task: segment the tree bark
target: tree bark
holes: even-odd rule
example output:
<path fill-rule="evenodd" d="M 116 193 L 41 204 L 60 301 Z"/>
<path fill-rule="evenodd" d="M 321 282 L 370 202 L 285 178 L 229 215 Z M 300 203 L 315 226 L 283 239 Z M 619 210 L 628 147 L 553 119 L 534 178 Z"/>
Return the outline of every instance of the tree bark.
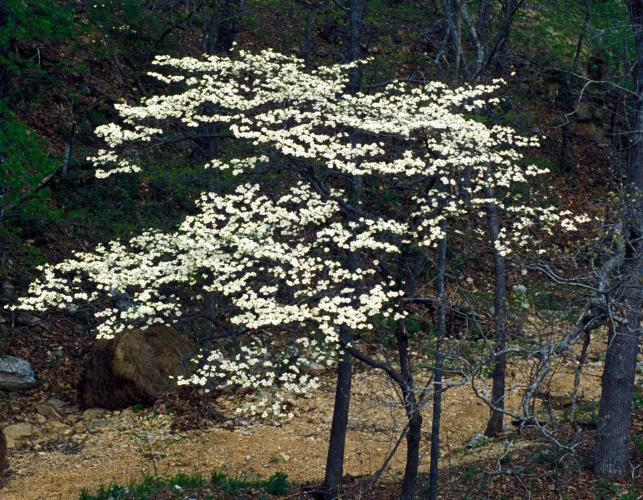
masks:
<path fill-rule="evenodd" d="M 438 266 L 438 274 L 436 282 L 436 292 L 438 303 L 436 327 L 436 349 L 434 367 L 433 413 L 432 419 L 430 461 L 429 484 L 429 500 L 437 500 L 439 488 L 439 470 L 440 436 L 442 401 L 442 392 L 443 346 L 446 333 L 446 302 L 445 277 L 447 243 L 446 230 L 446 224 L 442 223 L 442 228 L 444 236 L 439 245 Z"/>
<path fill-rule="evenodd" d="M 341 484 L 345 451 L 345 443 L 350 404 L 352 379 L 352 357 L 348 352 L 344 352 L 337 368 L 337 380 L 332 423 L 326 465 L 324 485 L 324 494 L 326 498 L 330 499 L 339 497 Z M 343 330 L 341 339 L 346 342 L 351 342 L 351 336 L 349 330 Z"/>
<path fill-rule="evenodd" d="M 223 54 L 231 52 L 235 40 L 240 30 L 240 23 L 243 0 L 224 0 L 221 10 L 214 9 L 210 18 L 204 20 L 204 39 L 203 48 L 205 53 L 218 53 Z"/>
<path fill-rule="evenodd" d="M 236 38 L 240 30 L 240 23 L 242 12 L 243 0 L 224 0 L 221 10 L 214 9 L 209 20 L 206 18 L 204 22 L 204 36 L 203 49 L 206 54 L 214 54 L 225 55 L 231 53 Z M 201 144 L 204 156 L 209 160 L 217 157 L 219 153 L 220 141 L 219 137 L 221 130 L 218 124 L 206 125 L 206 137 L 197 141 Z M 206 104 L 205 111 L 212 114 L 216 112 L 212 104 Z"/>
<path fill-rule="evenodd" d="M 506 277 L 506 263 L 504 258 L 497 247 L 500 230 L 498 208 L 493 202 L 487 205 L 487 213 L 490 241 L 493 249 L 494 269 L 494 315 L 496 331 L 496 352 L 501 352 L 505 349 L 507 340 L 506 329 L 506 306 L 505 299 Z M 496 436 L 502 432 L 503 426 L 503 416 L 505 388 L 506 364 L 506 354 L 498 354 L 495 358 L 492 380 L 492 402 L 493 406 L 485 432 L 486 436 Z M 490 187 L 485 190 L 487 198 L 493 198 L 493 193 Z"/>
<path fill-rule="evenodd" d="M 349 29 L 348 60 L 350 62 L 358 61 L 361 57 L 360 38 L 360 29 L 363 17 L 364 9 L 364 0 L 350 0 L 349 9 L 349 17 L 348 21 Z M 360 87 L 361 77 L 361 71 L 358 66 L 350 71 L 349 80 L 349 90 L 354 93 L 358 91 Z"/>
<path fill-rule="evenodd" d="M 476 62 L 472 77 L 473 81 L 477 82 L 479 79 L 484 69 L 485 58 L 484 53 L 484 48 L 482 44 L 478 33 L 470 17 L 467 6 L 465 2 L 459 2 L 460 15 L 465 26 L 469 38 L 475 50 L 476 58 Z"/>
<path fill-rule="evenodd" d="M 572 75 L 568 72 L 565 77 L 565 83 L 562 92 L 562 107 L 567 113 L 565 122 L 561 128 L 561 141 L 560 164 L 563 171 L 569 173 L 574 170 L 571 164 L 571 156 L 570 145 L 572 133 L 572 122 L 574 109 L 576 105 L 572 89 Z M 585 17 L 577 41 L 575 54 L 571 69 L 572 72 L 577 72 L 581 53 L 590 19 L 592 0 L 586 0 L 585 5 Z"/>
<path fill-rule="evenodd" d="M 525 0 L 504 0 L 502 3 L 501 15 L 502 21 L 495 38 L 493 46 L 489 52 L 485 68 L 495 61 L 494 70 L 494 76 L 499 77 L 503 75 L 506 65 L 508 56 L 509 42 L 511 32 L 515 15 L 520 8 L 525 2 Z"/>
<path fill-rule="evenodd" d="M 626 241 L 626 249 L 623 273 L 627 278 L 625 285 L 623 307 L 626 321 L 618 324 L 609 339 L 602 381 L 602 389 L 598 420 L 595 453 L 594 472 L 602 477 L 611 478 L 626 476 L 631 472 L 629 451 L 632 399 L 635 384 L 636 366 L 641 328 L 641 314 L 643 282 L 643 251 L 641 241 L 643 234 L 643 219 L 642 215 L 643 189 L 643 0 L 629 0 L 628 5 L 636 41 L 637 59 L 634 73 L 637 95 L 627 166 L 624 190 L 626 198 L 623 219 L 623 231 Z"/>
<path fill-rule="evenodd" d="M 466 70 L 466 64 L 463 63 L 464 54 L 463 53 L 460 17 L 457 5 L 457 0 L 443 0 L 443 4 L 444 18 L 449 35 L 453 46 L 454 54 L 454 60 L 451 80 L 451 84 L 455 86 L 459 80 L 460 68 L 462 68 L 465 81 L 468 77 Z"/>
<path fill-rule="evenodd" d="M 325 476 L 323 490 L 326 498 L 335 498 L 340 491 L 343 474 L 343 468 L 350 402 L 352 381 L 352 357 L 348 352 L 344 352 L 337 368 L 336 392 L 326 465 Z M 349 33 L 350 37 L 347 57 L 350 62 L 358 60 L 360 56 L 359 43 L 360 26 L 363 14 L 363 0 L 350 0 L 350 7 L 348 13 Z M 361 176 L 352 176 L 350 190 L 351 202 L 352 206 L 359 206 L 362 190 L 362 181 Z M 361 77 L 359 71 L 353 70 L 350 75 L 348 91 L 354 93 L 359 90 Z M 348 329 L 343 329 L 340 333 L 342 343 L 349 343 L 352 339 L 352 332 Z M 357 265 L 355 254 L 349 254 L 348 259 L 348 265 L 353 271 Z"/>
<path fill-rule="evenodd" d="M 400 371 L 405 383 L 401 386 L 405 410 L 409 423 L 407 435 L 407 452 L 405 469 L 403 478 L 401 498 L 405 500 L 412 500 L 414 494 L 418 476 L 422 418 L 414 389 L 409 348 L 409 339 L 404 320 L 398 320 L 396 334 L 400 367 Z"/>
<path fill-rule="evenodd" d="M 476 22 L 476 30 L 481 41 L 484 44 L 487 38 L 487 33 L 489 25 L 491 21 L 493 12 L 492 1 L 490 0 L 481 0 L 479 6 Z"/>

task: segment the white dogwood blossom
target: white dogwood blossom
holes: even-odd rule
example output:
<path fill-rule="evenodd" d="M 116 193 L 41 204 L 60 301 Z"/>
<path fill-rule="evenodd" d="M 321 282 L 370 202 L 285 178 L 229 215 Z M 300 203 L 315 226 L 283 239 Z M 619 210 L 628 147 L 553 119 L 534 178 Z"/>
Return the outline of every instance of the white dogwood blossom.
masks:
<path fill-rule="evenodd" d="M 341 328 L 368 332 L 377 316 L 404 318 L 400 287 L 383 269 L 386 261 L 392 262 L 402 247 L 430 248 L 444 237 L 442 221 L 465 219 L 483 224 L 491 205 L 501 214 L 500 238 L 493 243 L 502 255 L 529 245 L 540 231 L 573 230 L 583 219 L 530 198 L 530 182 L 548 170 L 524 163 L 524 149 L 538 146 L 538 139 L 520 136 L 510 127 L 488 124 L 479 117 L 483 108 L 498 102 L 493 96 L 503 82 L 452 89 L 436 81 L 417 86 L 397 81 L 374 93 L 346 93 L 350 65 L 332 65 L 309 71 L 300 60 L 268 50 L 257 53 L 239 51 L 233 58 L 213 56 L 204 59 L 157 57 L 151 76 L 169 88 L 167 93 L 145 99 L 138 105 L 118 104 L 121 124 L 109 124 L 96 129 L 107 145 L 92 158 L 98 177 L 141 171 L 147 158 L 139 152 L 172 131 L 188 131 L 217 124 L 254 156 L 228 159 L 209 158 L 203 168 L 231 174 L 242 183 L 230 194 L 205 193 L 197 205 L 197 214 L 187 217 L 174 233 L 148 231 L 125 243 L 115 242 L 42 269 L 42 275 L 16 307 L 36 311 L 49 307 L 72 307 L 85 301 L 100 304 L 98 336 L 108 338 L 129 327 L 181 321 L 199 308 L 198 295 L 181 292 L 188 288 L 214 293 L 226 313 L 225 322 L 247 341 L 235 354 L 216 346 L 198 356 L 199 368 L 188 384 L 264 388 L 278 385 L 294 392 L 314 387 L 315 380 L 302 372 L 308 363 L 331 360 Z M 359 179 L 369 192 L 368 200 L 354 204 L 350 179 Z M 279 177 L 279 189 L 263 179 Z M 485 238 L 484 232 L 471 231 L 471 237 Z M 294 350 L 284 350 L 285 337 Z"/>

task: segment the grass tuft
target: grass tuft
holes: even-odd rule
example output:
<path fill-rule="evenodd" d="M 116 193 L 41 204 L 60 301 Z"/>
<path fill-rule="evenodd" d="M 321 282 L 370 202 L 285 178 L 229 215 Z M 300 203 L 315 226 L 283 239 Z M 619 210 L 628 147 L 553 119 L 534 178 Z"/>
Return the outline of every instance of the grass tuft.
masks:
<path fill-rule="evenodd" d="M 189 474 L 181 473 L 169 478 L 163 478 L 146 475 L 139 481 L 132 481 L 126 486 L 114 484 L 100 486 L 96 493 L 91 493 L 84 489 L 80 496 L 80 500 L 145 500 L 158 497 L 155 495 L 161 490 L 169 488 L 180 491 L 187 490 L 193 490 L 210 486 L 214 486 L 223 493 L 229 495 L 236 495 L 247 489 L 257 489 L 271 495 L 281 496 L 287 494 L 290 484 L 285 473 L 277 473 L 267 479 L 252 479 L 240 476 L 233 478 L 221 471 L 213 471 L 208 479 L 200 473 L 196 472 Z"/>

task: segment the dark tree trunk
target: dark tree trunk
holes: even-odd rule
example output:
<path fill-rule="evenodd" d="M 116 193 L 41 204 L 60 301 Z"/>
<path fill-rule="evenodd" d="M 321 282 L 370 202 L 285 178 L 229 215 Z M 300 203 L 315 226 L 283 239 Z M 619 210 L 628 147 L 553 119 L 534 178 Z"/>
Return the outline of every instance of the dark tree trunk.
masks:
<path fill-rule="evenodd" d="M 400 372 L 405 383 L 401 388 L 404 401 L 404 406 L 408 420 L 407 445 L 407 451 L 406 462 L 402 486 L 401 498 L 405 500 L 412 500 L 418 476 L 422 418 L 414 389 L 409 348 L 409 339 L 404 320 L 398 320 L 396 334 L 399 360 L 400 364 Z"/>
<path fill-rule="evenodd" d="M 350 402 L 352 379 L 352 356 L 345 351 L 338 365 L 337 372 L 336 392 L 326 465 L 324 484 L 324 494 L 326 498 L 335 498 L 340 490 L 343 473 L 343 468 Z M 348 14 L 349 34 L 349 45 L 347 57 L 349 61 L 359 60 L 360 54 L 359 38 L 361 21 L 363 14 L 363 0 L 350 0 L 350 6 Z M 362 181 L 361 176 L 352 176 L 350 190 L 351 204 L 358 206 L 360 202 L 362 190 Z M 358 70 L 350 73 L 349 92 L 358 92 L 360 85 L 361 75 Z M 340 333 L 343 342 L 351 342 L 353 333 L 348 329 L 343 329 Z M 357 267 L 356 255 L 348 254 L 348 267 L 353 270 Z"/>
<path fill-rule="evenodd" d="M 422 416 L 415 402 L 415 397 L 413 392 L 411 392 L 413 402 L 408 406 L 412 409 L 412 413 L 409 419 L 409 426 L 406 438 L 407 442 L 407 455 L 402 487 L 401 499 L 406 500 L 413 500 L 417 482 L 419 467 L 419 459 L 421 435 Z"/>
<path fill-rule="evenodd" d="M 338 498 L 343 474 L 343 467 L 345 451 L 345 443 L 349 412 L 352 380 L 352 356 L 345 351 L 337 367 L 337 380 L 332 423 L 326 465 L 324 487 L 325 498 Z M 350 336 L 348 331 L 343 331 L 343 341 L 350 342 Z"/>
<path fill-rule="evenodd" d="M 204 21 L 204 52 L 209 53 L 218 53 L 223 54 L 231 52 L 235 40 L 240 30 L 240 25 L 242 6 L 243 0 L 224 0 L 220 11 L 215 8 L 211 16 Z"/>
<path fill-rule="evenodd" d="M 626 476 L 631 472 L 629 451 L 632 402 L 641 327 L 641 315 L 643 280 L 643 263 L 641 238 L 643 234 L 642 205 L 643 183 L 643 0 L 630 0 L 628 4 L 635 36 L 637 52 L 637 63 L 634 74 L 637 91 L 636 107 L 625 179 L 626 206 L 623 217 L 623 229 L 626 240 L 626 252 L 623 273 L 627 277 L 624 293 L 624 312 L 627 322 L 618 324 L 609 339 L 602 381 L 602 390 L 597 427 L 594 472 L 602 477 L 611 478 Z"/>
<path fill-rule="evenodd" d="M 572 86 L 572 75 L 568 72 L 565 76 L 565 81 L 562 93 L 562 108 L 566 113 L 565 122 L 561 128 L 561 140 L 560 161 L 561 169 L 565 172 L 570 173 L 573 169 L 571 159 L 571 148 L 570 146 L 572 134 L 573 114 L 576 104 L 574 97 Z M 585 16 L 583 24 L 577 40 L 575 55 L 571 68 L 571 72 L 577 72 L 581 53 L 589 23 L 591 12 L 591 0 L 585 1 Z"/>
<path fill-rule="evenodd" d="M 360 37 L 360 29 L 363 17 L 364 9 L 364 0 L 350 0 L 348 25 L 349 27 L 349 40 L 347 57 L 349 62 L 357 61 L 361 58 Z M 349 89 L 352 92 L 356 92 L 360 89 L 361 75 L 361 69 L 358 67 L 352 69 L 349 76 L 350 80 Z"/>
<path fill-rule="evenodd" d="M 559 161 L 561 169 L 564 173 L 569 173 L 573 171 L 571 160 L 571 154 L 570 147 L 572 132 L 572 126 L 571 117 L 567 115 L 566 121 L 561 128 L 561 145 Z M 571 96 L 570 89 L 563 89 L 563 109 L 569 109 L 570 105 L 573 105 L 573 97 Z"/>
<path fill-rule="evenodd" d="M 304 33 L 303 39 L 301 45 L 301 57 L 303 58 L 306 69 L 310 67 L 312 61 L 313 39 L 313 29 L 314 17 L 312 8 L 308 8 L 306 11 L 306 15 Z"/>
<path fill-rule="evenodd" d="M 215 313 L 215 297 L 214 292 L 203 290 L 203 315 L 204 317 L 201 323 L 200 335 L 202 339 L 210 339 L 214 333 L 214 324 L 212 320 Z M 211 344 L 211 340 L 204 340 L 204 347 L 208 348 Z"/>
<path fill-rule="evenodd" d="M 0 475 L 6 467 L 7 463 L 7 448 L 6 439 L 4 434 L 2 430 L 0 430 Z"/>
<path fill-rule="evenodd" d="M 481 0 L 480 3 L 477 15 L 476 26 L 476 30 L 480 39 L 483 44 L 487 41 L 487 34 L 489 25 L 492 18 L 493 11 L 492 0 Z"/>
<path fill-rule="evenodd" d="M 438 274 L 436 284 L 436 293 L 438 301 L 436 328 L 436 348 L 434 368 L 434 378 L 433 407 L 431 439 L 429 485 L 429 500 L 437 500 L 439 488 L 439 470 L 440 436 L 442 401 L 442 373 L 444 356 L 443 351 L 443 346 L 446 333 L 446 302 L 445 277 L 447 243 L 446 232 L 446 226 L 443 222 L 442 229 L 445 235 L 439 245 L 438 266 Z"/>
<path fill-rule="evenodd" d="M 409 344 L 410 339 L 405 320 L 401 319 L 396 322 L 396 339 L 401 379 L 398 383 L 402 394 L 404 407 L 408 421 L 408 428 L 406 436 L 407 447 L 405 469 L 402 484 L 401 498 L 411 500 L 414 496 L 417 483 L 420 461 L 421 434 L 423 419 L 421 413 L 421 401 L 418 397 L 414 384 L 411 352 Z M 419 270 L 423 267 L 424 258 L 421 253 L 405 248 L 399 258 L 396 280 L 399 287 L 403 290 L 406 297 L 414 296 L 417 288 L 416 277 Z"/>
<path fill-rule="evenodd" d="M 506 346 L 506 308 L 505 299 L 506 277 L 506 261 L 496 246 L 499 239 L 499 216 L 497 207 L 493 202 L 487 205 L 487 212 L 490 241 L 493 249 L 494 269 L 494 312 L 496 332 L 496 353 L 503 351 Z M 502 432 L 503 426 L 503 416 L 505 388 L 506 364 L 506 355 L 497 353 L 495 360 L 492 381 L 492 399 L 493 408 L 485 432 L 486 436 L 495 436 Z M 486 195 L 489 199 L 493 197 L 492 189 L 486 188 Z"/>
<path fill-rule="evenodd" d="M 502 2 L 501 16 L 501 22 L 494 40 L 494 44 L 487 58 L 487 67 L 494 61 L 494 76 L 498 77 L 502 76 L 507 65 L 511 32 L 515 15 L 526 0 L 506 0 Z"/>
<path fill-rule="evenodd" d="M 579 434 L 580 430 L 575 417 L 577 402 L 578 391 L 580 384 L 582 375 L 582 371 L 586 362 L 591 338 L 591 329 L 585 332 L 580 355 L 578 358 L 578 363 L 575 375 L 571 399 L 569 415 L 569 419 L 574 427 L 575 434 Z"/>
<path fill-rule="evenodd" d="M 204 19 L 204 34 L 203 49 L 206 54 L 218 54 L 223 55 L 231 53 L 236 38 L 240 30 L 240 24 L 243 4 L 243 0 L 224 0 L 220 10 L 214 8 L 209 19 Z M 220 142 L 219 137 L 221 129 L 217 123 L 206 126 L 206 137 L 197 140 L 201 147 L 203 156 L 207 159 L 212 159 L 217 157 L 219 153 Z M 205 109 L 207 113 L 213 114 L 217 112 L 211 104 L 206 104 Z"/>
<path fill-rule="evenodd" d="M 453 46 L 454 58 L 451 79 L 451 84 L 455 86 L 459 80 L 461 66 L 466 80 L 469 76 L 466 72 L 466 64 L 463 64 L 463 57 L 464 57 L 462 45 L 461 23 L 460 19 L 459 10 L 457 6 L 457 0 L 443 0 L 444 19 L 448 32 L 449 37 Z"/>

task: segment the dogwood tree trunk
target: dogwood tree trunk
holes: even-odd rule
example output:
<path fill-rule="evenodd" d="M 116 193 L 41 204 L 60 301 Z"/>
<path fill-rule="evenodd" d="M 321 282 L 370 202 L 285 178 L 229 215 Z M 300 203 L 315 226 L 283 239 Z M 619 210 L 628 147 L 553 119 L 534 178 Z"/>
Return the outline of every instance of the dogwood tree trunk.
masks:
<path fill-rule="evenodd" d="M 498 209 L 494 203 L 489 203 L 487 210 L 490 242 L 493 248 L 494 272 L 494 313 L 496 332 L 496 353 L 502 352 L 505 348 L 507 340 L 506 329 L 506 306 L 505 299 L 506 277 L 506 261 L 498 247 L 500 227 Z M 486 436 L 495 436 L 501 433 L 503 428 L 503 416 L 505 389 L 506 365 L 506 356 L 502 354 L 496 354 L 492 379 L 492 408 L 485 432 Z M 486 192 L 488 197 L 493 196 L 492 190 L 487 187 Z"/>
<path fill-rule="evenodd" d="M 440 435 L 442 404 L 442 376 L 444 356 L 443 347 L 446 334 L 446 300 L 445 279 L 447 239 L 445 235 L 439 244 L 438 267 L 438 274 L 436 282 L 436 290 L 438 302 L 436 328 L 436 347 L 434 369 L 433 413 L 432 418 L 430 461 L 429 486 L 429 499 L 434 500 L 438 499 L 439 475 Z"/>

